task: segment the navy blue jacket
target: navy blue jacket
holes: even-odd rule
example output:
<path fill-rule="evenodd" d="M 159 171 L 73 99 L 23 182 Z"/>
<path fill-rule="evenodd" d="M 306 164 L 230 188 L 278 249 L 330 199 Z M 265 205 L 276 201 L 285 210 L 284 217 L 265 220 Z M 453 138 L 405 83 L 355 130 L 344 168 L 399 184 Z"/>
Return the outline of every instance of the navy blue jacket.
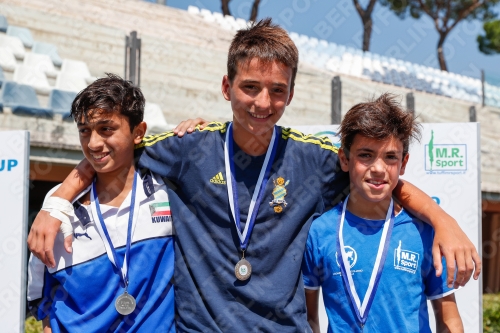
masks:
<path fill-rule="evenodd" d="M 339 170 L 337 151 L 330 141 L 306 135 L 292 129 L 277 127 L 279 137 L 277 151 L 245 257 L 251 263 L 253 271 L 251 278 L 243 283 L 235 278 L 234 267 L 241 257 L 239 249 L 239 240 L 229 206 L 224 159 L 224 143 L 228 123 L 212 123 L 204 129 L 179 139 L 170 132 L 145 138 L 136 151 L 140 154 L 139 167 L 148 169 L 170 180 L 169 195 L 177 240 L 175 244 L 175 270 L 174 277 L 177 330 L 183 332 L 310 332 L 306 316 L 304 288 L 301 272 L 301 264 L 312 215 L 328 209 L 345 196 L 349 183 L 348 174 Z M 235 147 L 236 180 L 240 205 L 242 226 L 246 220 L 250 201 L 263 160 L 263 156 L 254 158 Z M 286 183 L 286 206 L 281 205 L 281 212 L 277 212 L 270 204 L 274 198 L 272 193 L 280 176 Z"/>

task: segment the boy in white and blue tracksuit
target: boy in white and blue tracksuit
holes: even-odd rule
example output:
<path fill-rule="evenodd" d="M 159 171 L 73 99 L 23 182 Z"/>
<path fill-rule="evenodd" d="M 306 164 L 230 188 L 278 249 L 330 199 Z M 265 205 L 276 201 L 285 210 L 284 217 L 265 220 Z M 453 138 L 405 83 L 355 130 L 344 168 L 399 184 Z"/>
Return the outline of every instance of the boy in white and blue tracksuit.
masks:
<path fill-rule="evenodd" d="M 77 199 L 64 210 L 69 228 L 73 235 L 72 253 L 65 252 L 63 233 L 58 233 L 54 246 L 56 266 L 50 269 L 32 254 L 29 265 L 28 300 L 29 308 L 36 319 L 43 320 L 44 332 L 175 332 L 174 317 L 174 289 L 172 284 L 174 268 L 174 240 L 169 198 L 166 185 L 160 176 L 149 172 L 140 173 L 134 167 L 134 145 L 142 141 L 147 127 L 143 120 L 145 102 L 141 91 L 130 82 L 113 75 L 109 75 L 96 81 L 77 95 L 72 105 L 71 114 L 77 123 L 82 151 L 97 173 L 92 185 L 81 193 Z M 53 213 L 53 207 L 61 207 L 61 201 L 52 197 L 52 193 L 57 193 L 57 186 L 46 197 L 43 207 Z M 135 298 L 135 304 L 118 302 L 123 295 Z"/>

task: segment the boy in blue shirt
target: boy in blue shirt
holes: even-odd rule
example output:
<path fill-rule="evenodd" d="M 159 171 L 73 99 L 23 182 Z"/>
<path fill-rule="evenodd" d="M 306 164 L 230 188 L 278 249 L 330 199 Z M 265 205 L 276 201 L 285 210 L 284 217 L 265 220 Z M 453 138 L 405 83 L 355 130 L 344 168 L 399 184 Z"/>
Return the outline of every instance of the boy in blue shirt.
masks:
<path fill-rule="evenodd" d="M 56 267 L 46 267 L 38 258 L 31 256 L 29 264 L 28 300 L 31 311 L 35 318 L 43 321 L 45 332 L 174 332 L 174 290 L 172 284 L 174 265 L 174 241 L 169 199 L 164 182 L 159 176 L 148 172 L 139 175 L 134 166 L 134 145 L 142 141 L 147 127 L 143 120 L 145 101 L 141 91 L 129 82 L 113 75 L 96 81 L 77 95 L 72 105 L 71 114 L 77 123 L 82 151 L 96 172 L 95 179 L 92 185 L 80 193 L 78 200 L 66 204 L 51 196 L 56 187 L 47 196 L 43 206 L 50 210 L 63 207 L 67 214 L 69 231 L 73 236 L 72 253 L 67 253 L 64 248 L 64 236 L 58 233 L 54 246 Z"/>
<path fill-rule="evenodd" d="M 342 202 L 313 221 L 309 232 L 303 263 L 303 273 L 309 322 L 314 332 L 319 332 L 318 307 L 319 286 L 322 288 L 324 301 L 329 320 L 328 332 L 430 332 L 426 299 L 432 300 L 438 332 L 463 332 L 462 322 L 456 306 L 453 290 L 446 286 L 446 276 L 437 277 L 432 262 L 431 246 L 433 239 L 433 229 L 410 214 L 392 199 L 392 193 L 405 169 L 409 156 L 408 152 L 410 139 L 420 139 L 420 128 L 411 114 L 403 110 L 392 95 L 384 94 L 373 102 L 359 104 L 351 108 L 340 125 L 341 147 L 338 153 L 342 170 L 350 173 L 350 195 Z"/>

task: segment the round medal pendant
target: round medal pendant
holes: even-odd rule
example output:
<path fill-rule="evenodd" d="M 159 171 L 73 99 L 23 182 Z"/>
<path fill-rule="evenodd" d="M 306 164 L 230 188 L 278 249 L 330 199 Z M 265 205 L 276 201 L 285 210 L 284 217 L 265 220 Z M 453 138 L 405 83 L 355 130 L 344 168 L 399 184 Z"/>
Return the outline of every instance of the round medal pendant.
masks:
<path fill-rule="evenodd" d="M 243 281 L 247 280 L 251 275 L 252 271 L 252 268 L 250 264 L 247 260 L 243 258 L 236 264 L 235 269 L 235 274 L 238 280 Z"/>
<path fill-rule="evenodd" d="M 115 307 L 118 313 L 122 315 L 128 315 L 132 313 L 135 310 L 136 306 L 136 302 L 135 298 L 126 292 L 125 292 L 117 298 L 115 302 Z"/>

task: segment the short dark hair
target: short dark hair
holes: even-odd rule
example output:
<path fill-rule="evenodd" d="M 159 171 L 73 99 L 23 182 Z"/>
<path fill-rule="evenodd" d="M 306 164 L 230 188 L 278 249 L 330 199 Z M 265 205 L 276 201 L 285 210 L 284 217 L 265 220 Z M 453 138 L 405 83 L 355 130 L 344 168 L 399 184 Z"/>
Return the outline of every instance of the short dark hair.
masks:
<path fill-rule="evenodd" d="M 229 81 L 232 83 L 237 73 L 238 63 L 256 58 L 266 62 L 271 62 L 278 61 L 292 69 L 292 75 L 291 84 L 293 89 L 298 66 L 299 54 L 297 48 L 285 30 L 277 25 L 273 24 L 271 18 L 267 18 L 253 24 L 249 28 L 238 31 L 233 39 L 228 52 L 227 70 Z"/>
<path fill-rule="evenodd" d="M 408 153 L 410 141 L 413 139 L 419 141 L 421 136 L 421 127 L 412 113 L 404 109 L 396 100 L 396 96 L 391 94 L 385 93 L 373 101 L 365 103 L 361 103 L 354 106 L 347 112 L 340 125 L 339 134 L 341 138 L 341 145 L 348 157 L 354 139 L 357 134 L 370 138 L 381 140 L 391 137 L 399 139 L 403 145 L 403 158 Z"/>
<path fill-rule="evenodd" d="M 117 112 L 127 117 L 129 122 L 131 132 L 137 125 L 143 121 L 144 113 L 145 99 L 140 89 L 130 81 L 125 80 L 114 74 L 106 73 L 107 77 L 99 78 L 79 93 L 78 94 L 72 104 L 71 111 L 71 115 L 76 122 L 80 121 L 83 117 L 86 122 L 90 112 L 97 110 L 101 110 L 105 112 Z"/>

